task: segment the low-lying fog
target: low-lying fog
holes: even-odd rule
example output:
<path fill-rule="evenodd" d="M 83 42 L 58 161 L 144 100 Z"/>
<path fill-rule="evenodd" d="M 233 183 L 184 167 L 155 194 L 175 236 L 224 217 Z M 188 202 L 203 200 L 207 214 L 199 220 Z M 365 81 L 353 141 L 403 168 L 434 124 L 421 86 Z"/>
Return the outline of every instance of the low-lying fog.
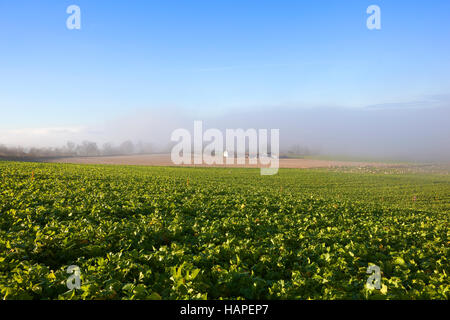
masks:
<path fill-rule="evenodd" d="M 179 128 L 185 128 L 193 132 L 193 120 L 202 120 L 204 129 L 213 128 L 222 129 L 280 129 L 280 151 L 309 154 L 343 155 L 379 159 L 429 161 L 450 161 L 450 104 L 442 103 L 442 98 L 440 104 L 427 101 L 404 104 L 390 104 L 370 106 L 363 108 L 313 107 L 315 108 L 289 106 L 271 107 L 234 112 L 220 115 L 203 117 L 198 114 L 191 114 L 180 109 L 170 108 L 135 111 L 112 121 L 98 121 L 97 125 L 13 130 L 0 130 L 0 145 L 25 147 L 27 151 L 31 147 L 66 147 L 68 140 L 80 145 L 83 141 L 91 141 L 96 143 L 99 149 L 116 147 L 128 148 L 126 152 L 165 152 L 170 150 L 170 137 L 173 130 Z M 127 140 L 135 144 L 133 151 L 122 143 Z"/>

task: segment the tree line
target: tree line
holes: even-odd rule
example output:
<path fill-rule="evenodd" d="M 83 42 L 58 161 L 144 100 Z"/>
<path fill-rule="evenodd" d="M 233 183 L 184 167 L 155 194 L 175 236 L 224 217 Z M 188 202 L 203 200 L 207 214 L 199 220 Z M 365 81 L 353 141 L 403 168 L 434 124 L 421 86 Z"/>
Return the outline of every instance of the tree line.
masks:
<path fill-rule="evenodd" d="M 136 154 L 143 154 L 155 152 L 152 144 L 143 142 L 135 143 L 129 140 L 127 140 L 118 145 L 114 145 L 113 143 L 106 143 L 99 147 L 96 142 L 88 141 L 84 141 L 78 144 L 71 142 L 67 142 L 63 147 L 44 147 L 40 148 L 36 147 L 26 148 L 18 146 L 10 147 L 0 144 L 0 158 L 15 159 L 34 159 L 45 158 L 68 157 L 74 157 L 81 156 L 85 157 L 102 156 L 127 155 Z"/>

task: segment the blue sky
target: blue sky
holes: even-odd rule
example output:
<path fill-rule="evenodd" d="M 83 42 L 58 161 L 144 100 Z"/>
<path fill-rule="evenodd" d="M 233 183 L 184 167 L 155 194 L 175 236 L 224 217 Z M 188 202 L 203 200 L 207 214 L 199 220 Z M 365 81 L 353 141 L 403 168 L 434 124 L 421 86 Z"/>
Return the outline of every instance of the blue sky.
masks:
<path fill-rule="evenodd" d="M 0 128 L 6 129 L 75 126 L 116 119 L 138 109 L 151 110 L 177 108 L 198 116 L 218 115 L 237 110 L 253 110 L 266 106 L 311 107 L 345 107 L 360 108 L 370 105 L 399 104 L 425 100 L 429 97 L 450 94 L 450 1 L 355 0 L 329 1 L 267 1 L 261 0 L 181 1 L 101 1 L 95 0 L 47 1 L 1 0 L 0 5 Z M 66 25 L 66 7 L 76 3 L 81 9 L 81 30 L 67 30 Z M 372 4 L 380 5 L 382 30 L 366 29 L 366 8 Z"/>

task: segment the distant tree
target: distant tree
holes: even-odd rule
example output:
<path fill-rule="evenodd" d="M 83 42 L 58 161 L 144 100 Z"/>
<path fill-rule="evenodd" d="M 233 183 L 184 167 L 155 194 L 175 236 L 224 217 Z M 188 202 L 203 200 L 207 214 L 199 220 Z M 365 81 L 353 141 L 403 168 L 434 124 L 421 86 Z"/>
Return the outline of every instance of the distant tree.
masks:
<path fill-rule="evenodd" d="M 66 145 L 67 150 L 69 154 L 73 154 L 75 152 L 76 144 L 74 142 L 68 141 Z"/>
<path fill-rule="evenodd" d="M 96 156 L 100 155 L 100 152 L 98 147 L 96 143 L 94 142 L 87 141 L 83 141 L 81 145 L 77 146 L 77 153 L 82 156 Z"/>
<path fill-rule="evenodd" d="M 0 144 L 0 156 L 6 156 L 8 149 L 6 146 Z"/>
<path fill-rule="evenodd" d="M 141 141 L 140 142 L 139 141 L 135 147 L 135 151 L 140 154 L 148 154 L 153 152 L 154 150 L 154 148 L 152 144 L 150 143 L 145 143 Z"/>
<path fill-rule="evenodd" d="M 135 147 L 132 141 L 128 140 L 124 142 L 119 146 L 119 149 L 121 154 L 132 154 L 134 152 L 135 148 Z"/>
<path fill-rule="evenodd" d="M 102 147 L 101 154 L 105 156 L 109 156 L 118 154 L 120 152 L 112 145 L 114 144 L 107 142 L 109 143 L 104 143 Z"/>

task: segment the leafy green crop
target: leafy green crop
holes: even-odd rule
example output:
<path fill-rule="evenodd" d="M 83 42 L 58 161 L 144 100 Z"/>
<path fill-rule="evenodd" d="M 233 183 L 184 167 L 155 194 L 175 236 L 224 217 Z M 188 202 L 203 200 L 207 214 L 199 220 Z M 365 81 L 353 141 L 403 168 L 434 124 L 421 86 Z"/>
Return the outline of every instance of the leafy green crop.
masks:
<path fill-rule="evenodd" d="M 0 162 L 0 297 L 4 299 L 331 299 L 449 299 L 449 247 L 450 179 L 449 175 L 353 173 L 312 170 L 282 169 L 276 176 L 260 176 L 258 169 L 128 167 L 124 166 L 89 166 Z M 379 266 L 382 273 L 382 290 L 366 289 L 367 268 L 371 263 Z M 75 264 L 81 269 L 81 289 L 68 290 L 66 268 Z"/>

